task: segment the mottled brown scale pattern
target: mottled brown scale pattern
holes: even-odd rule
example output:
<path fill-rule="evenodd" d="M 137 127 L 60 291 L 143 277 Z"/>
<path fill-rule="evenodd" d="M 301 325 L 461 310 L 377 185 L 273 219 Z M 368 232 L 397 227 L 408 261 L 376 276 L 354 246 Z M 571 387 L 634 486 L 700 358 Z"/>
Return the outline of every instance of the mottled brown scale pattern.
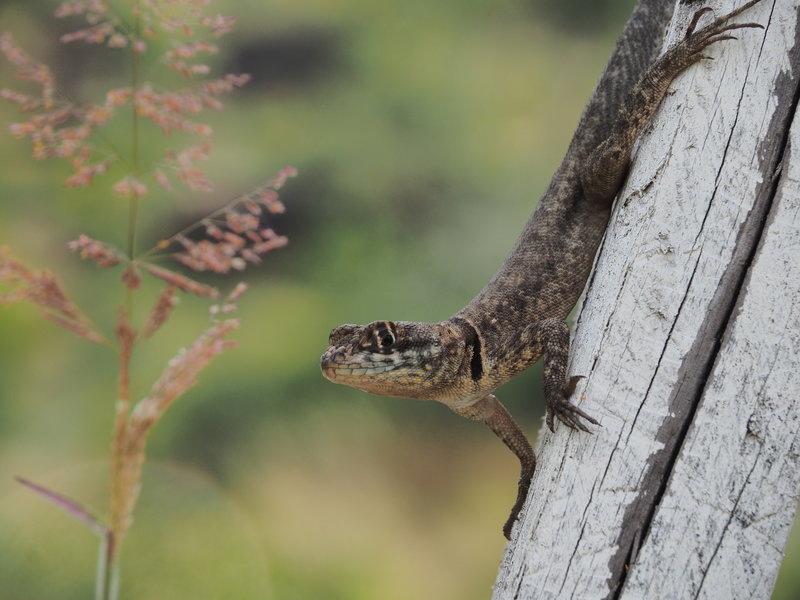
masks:
<path fill-rule="evenodd" d="M 565 319 L 582 292 L 611 213 L 612 202 L 626 175 L 634 142 L 651 121 L 675 76 L 705 56 L 704 52 L 711 44 L 732 38 L 731 30 L 760 26 L 753 23 L 729 24 L 729 20 L 759 2 L 755 0 L 697 30 L 697 26 L 709 9 L 696 10 L 683 40 L 655 59 L 673 4 L 665 0 L 640 0 L 586 108 L 563 161 L 507 258 L 483 290 L 457 314 L 441 323 L 377 322 L 364 326 L 347 325 L 334 329 L 320 364 L 327 378 L 373 393 L 440 401 L 467 418 L 483 421 L 519 457 L 521 468 L 517 499 L 502 531 L 508 538 L 527 495 L 536 460 L 527 438 L 493 393 L 496 388 L 544 357 L 544 393 L 547 406 L 546 424 L 553 431 L 556 419 L 570 428 L 589 431 L 587 424 L 599 423 L 568 400 L 581 376 L 567 377 L 570 335 Z"/>

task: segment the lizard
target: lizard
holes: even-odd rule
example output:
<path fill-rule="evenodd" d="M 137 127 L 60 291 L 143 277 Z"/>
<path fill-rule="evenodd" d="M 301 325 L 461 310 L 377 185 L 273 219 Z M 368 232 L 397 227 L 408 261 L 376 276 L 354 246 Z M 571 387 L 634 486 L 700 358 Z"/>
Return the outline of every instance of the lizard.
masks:
<path fill-rule="evenodd" d="M 711 9 L 706 7 L 695 10 L 683 37 L 657 58 L 664 26 L 670 17 L 664 0 L 642 0 L 633 14 L 583 114 L 564 159 L 512 250 L 486 286 L 464 308 L 442 322 L 377 321 L 364 325 L 344 324 L 332 330 L 321 363 L 322 374 L 331 381 L 379 395 L 439 401 L 463 417 L 484 422 L 521 461 L 517 497 L 502 530 L 508 540 L 527 497 L 537 461 L 533 449 L 522 429 L 492 392 L 542 358 L 547 427 L 554 432 L 556 420 L 571 429 L 591 432 L 589 425 L 600 426 L 599 422 L 569 400 L 582 376 L 567 376 L 571 334 L 566 319 L 584 289 L 610 217 L 614 199 L 627 174 L 635 142 L 656 113 L 673 80 L 684 70 L 709 56 L 704 52 L 716 42 L 734 39 L 734 29 L 761 27 L 758 23 L 731 23 L 732 19 L 761 1 L 753 0 L 698 29 L 699 22 Z"/>

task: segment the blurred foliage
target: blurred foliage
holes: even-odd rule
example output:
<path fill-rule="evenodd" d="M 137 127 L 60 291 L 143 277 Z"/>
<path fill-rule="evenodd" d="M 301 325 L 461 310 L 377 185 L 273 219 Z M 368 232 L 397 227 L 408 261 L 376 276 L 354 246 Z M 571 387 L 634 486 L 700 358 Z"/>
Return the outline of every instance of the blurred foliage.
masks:
<path fill-rule="evenodd" d="M 173 407 L 152 435 L 141 506 L 122 559 L 125 598 L 446 599 L 488 598 L 504 543 L 500 529 L 516 492 L 517 462 L 489 432 L 437 405 L 374 397 L 330 384 L 319 375 L 318 360 L 332 326 L 381 318 L 439 320 L 453 313 L 482 286 L 508 251 L 560 158 L 632 2 L 534 2 L 530 0 L 394 0 L 378 3 L 353 0 L 218 1 L 219 13 L 239 15 L 237 33 L 224 39 L 218 70 L 253 72 L 253 85 L 227 101 L 228 109 L 213 118 L 216 145 L 209 171 L 218 188 L 210 197 L 182 196 L 144 204 L 142 245 L 155 242 L 229 199 L 263 182 L 287 163 L 301 171 L 281 195 L 290 209 L 274 226 L 292 242 L 248 275 L 254 289 L 240 301 L 240 348 L 224 356 L 202 375 L 201 384 Z M 3 589 L 13 597 L 83 599 L 90 596 L 96 541 L 79 526 L 11 481 L 14 474 L 28 477 L 102 509 L 115 386 L 115 357 L 40 320 L 30 307 L 16 306 L 0 311 L 0 573 Z M 116 271 L 101 271 L 66 252 L 65 243 L 81 232 L 119 244 L 124 237 L 127 209 L 100 184 L 87 192 L 63 188 L 64 165 L 32 162 L 27 144 L 0 134 L 0 239 L 29 264 L 53 268 L 81 305 L 109 332 L 122 294 Z M 80 98 L 127 76 L 112 53 L 54 43 L 63 24 L 49 18 L 49 4 L 18 1 L 0 3 L 0 20 L 32 54 L 55 65 L 66 92 Z M 134 391 L 141 398 L 179 347 L 190 343 L 207 319 L 203 303 L 186 297 L 181 308 L 148 349 L 135 356 Z M 540 371 L 533 368 L 499 393 L 532 436 L 542 414 Z M 557 4 L 593 28 L 553 28 L 548 11 Z M 786 566 L 775 598 L 796 597 L 800 579 Z M 0 124 L 16 120 L 12 107 L 0 103 Z M 8 69 L 0 65 L 0 85 L 10 85 Z M 788 550 L 800 555 L 796 533 Z"/>
<path fill-rule="evenodd" d="M 633 3 L 627 0 L 530 0 L 529 4 L 534 11 L 539 11 L 556 26 L 568 31 L 582 32 L 593 31 L 599 26 L 604 27 L 618 20 L 623 20 L 630 11 Z"/>

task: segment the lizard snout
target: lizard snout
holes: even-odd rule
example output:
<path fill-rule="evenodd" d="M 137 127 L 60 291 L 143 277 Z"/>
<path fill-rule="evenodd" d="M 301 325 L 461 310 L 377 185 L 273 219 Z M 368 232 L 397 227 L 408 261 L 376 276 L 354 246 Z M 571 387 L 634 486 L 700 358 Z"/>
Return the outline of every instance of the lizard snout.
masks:
<path fill-rule="evenodd" d="M 341 362 L 344 357 L 344 354 L 342 350 L 334 348 L 330 348 L 324 353 L 323 353 L 320 359 L 320 365 L 323 371 L 334 366 L 337 362 Z"/>

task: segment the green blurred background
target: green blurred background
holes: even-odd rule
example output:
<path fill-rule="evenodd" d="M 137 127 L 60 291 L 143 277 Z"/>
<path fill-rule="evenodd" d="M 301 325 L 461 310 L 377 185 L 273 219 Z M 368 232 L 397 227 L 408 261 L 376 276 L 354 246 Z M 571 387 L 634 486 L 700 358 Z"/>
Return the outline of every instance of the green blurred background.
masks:
<path fill-rule="evenodd" d="M 142 246 L 156 242 L 227 200 L 260 184 L 287 163 L 301 171 L 282 194 L 289 210 L 274 223 L 292 242 L 245 275 L 253 288 L 240 303 L 240 347 L 219 358 L 201 377 L 201 383 L 173 407 L 151 435 L 142 500 L 123 554 L 123 598 L 487 599 L 505 542 L 499 530 L 516 493 L 517 462 L 489 431 L 434 404 L 376 397 L 326 382 L 317 367 L 330 327 L 376 319 L 439 320 L 450 315 L 481 288 L 505 256 L 566 148 L 577 119 L 633 3 L 629 0 L 387 0 L 224 0 L 213 9 L 240 17 L 237 31 L 223 39 L 216 72 L 251 72 L 253 83 L 227 100 L 227 110 L 207 117 L 217 133 L 208 170 L 218 189 L 210 196 L 153 194 L 142 206 Z M 0 598 L 90 598 L 97 542 L 84 528 L 12 481 L 20 474 L 89 504 L 102 514 L 115 387 L 115 356 L 40 320 L 31 306 L 0 309 Z M 65 190 L 66 164 L 33 162 L 28 143 L 0 134 L 0 239 L 28 264 L 52 268 L 83 307 L 110 333 L 122 293 L 117 270 L 99 270 L 66 251 L 64 243 L 82 233 L 122 245 L 128 207 L 109 192 L 114 173 L 87 190 Z M 0 29 L 12 31 L 25 49 L 54 66 L 67 94 L 89 100 L 112 85 L 126 85 L 125 64 L 119 53 L 53 41 L 70 26 L 50 18 L 54 3 L 0 2 Z M 167 327 L 135 354 L 134 391 L 141 398 L 178 348 L 189 344 L 206 323 L 206 303 L 186 297 Z M 504 402 L 533 438 L 542 417 L 540 371 L 536 367 L 499 391 Z M 800 592 L 800 577 L 794 569 L 800 542 L 794 535 L 774 598 L 796 598 Z M 159 287 L 146 281 L 135 312 L 142 318 Z M 21 117 L 5 102 L 0 105 L 1 128 Z M 1 63 L 0 87 L 23 87 Z M 107 134 L 125 136 L 125 122 L 118 118 Z M 153 132 L 147 143 L 160 148 L 161 136 Z M 148 65 L 156 79 L 163 66 Z M 223 287 L 236 281 L 208 280 Z"/>

